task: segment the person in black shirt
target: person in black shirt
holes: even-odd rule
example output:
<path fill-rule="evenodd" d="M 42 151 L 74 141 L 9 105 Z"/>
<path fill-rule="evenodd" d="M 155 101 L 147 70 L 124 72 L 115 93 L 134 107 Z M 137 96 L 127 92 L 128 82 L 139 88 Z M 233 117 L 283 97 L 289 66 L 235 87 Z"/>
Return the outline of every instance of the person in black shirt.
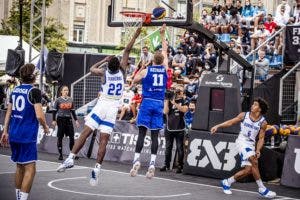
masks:
<path fill-rule="evenodd" d="M 170 169 L 170 164 L 172 156 L 172 152 L 174 139 L 176 140 L 176 148 L 178 155 L 178 165 L 176 173 L 182 173 L 184 155 L 183 144 L 184 140 L 185 124 L 184 116 L 188 109 L 188 103 L 184 98 L 184 94 L 182 88 L 177 88 L 175 91 L 174 97 L 167 95 L 167 99 L 165 100 L 164 111 L 166 118 L 165 137 L 166 141 L 165 160 L 165 165 L 159 171 L 166 171 Z"/>
<path fill-rule="evenodd" d="M 62 86 L 60 90 L 60 94 L 61 96 L 57 98 L 54 104 L 53 111 L 53 120 L 52 125 L 54 126 L 58 125 L 57 135 L 58 139 L 57 142 L 57 146 L 59 154 L 59 160 L 63 160 L 62 149 L 62 142 L 64 135 L 68 136 L 69 138 L 69 147 L 71 151 L 74 145 L 74 131 L 71 114 L 72 115 L 77 127 L 79 127 L 80 126 L 75 113 L 74 104 L 72 98 L 68 96 L 69 92 L 69 90 L 67 86 Z"/>

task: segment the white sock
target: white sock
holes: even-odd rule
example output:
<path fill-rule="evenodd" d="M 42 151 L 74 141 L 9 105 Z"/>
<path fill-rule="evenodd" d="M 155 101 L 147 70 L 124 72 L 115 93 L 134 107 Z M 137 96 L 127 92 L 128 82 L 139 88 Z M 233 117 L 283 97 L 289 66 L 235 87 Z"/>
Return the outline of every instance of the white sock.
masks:
<path fill-rule="evenodd" d="M 100 169 L 101 169 L 101 164 L 97 163 L 96 162 L 95 168 Z"/>
<path fill-rule="evenodd" d="M 151 165 L 155 165 L 156 157 L 156 155 L 155 154 L 151 154 L 150 166 Z"/>
<path fill-rule="evenodd" d="M 140 157 L 140 153 L 135 153 L 134 156 L 134 163 L 137 159 L 138 161 Z"/>
<path fill-rule="evenodd" d="M 15 189 L 16 193 L 16 200 L 20 200 L 20 189 Z"/>
<path fill-rule="evenodd" d="M 28 198 L 28 193 L 22 192 L 20 192 L 21 196 L 20 200 L 27 200 Z"/>
<path fill-rule="evenodd" d="M 75 158 L 75 154 L 71 153 L 70 153 L 68 157 L 70 159 L 74 159 Z"/>
<path fill-rule="evenodd" d="M 227 179 L 229 185 L 231 185 L 231 184 L 236 182 L 236 179 L 235 181 L 234 176 L 231 177 Z"/>
<path fill-rule="evenodd" d="M 256 182 L 259 188 L 263 189 L 264 191 L 266 188 L 263 183 L 261 179 L 257 179 L 259 180 L 256 180 Z"/>

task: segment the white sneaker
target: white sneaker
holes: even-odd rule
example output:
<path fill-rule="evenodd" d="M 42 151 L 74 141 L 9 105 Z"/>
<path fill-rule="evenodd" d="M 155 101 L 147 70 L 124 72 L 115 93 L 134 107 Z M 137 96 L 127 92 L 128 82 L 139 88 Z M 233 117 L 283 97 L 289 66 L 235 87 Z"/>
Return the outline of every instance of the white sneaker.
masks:
<path fill-rule="evenodd" d="M 150 179 L 154 177 L 155 170 L 155 166 L 154 165 L 150 165 L 146 174 L 146 176 L 149 180 Z"/>
<path fill-rule="evenodd" d="M 135 177 L 138 173 L 138 169 L 139 170 L 141 165 L 140 162 L 141 161 L 135 161 L 131 170 L 130 171 L 130 175 L 131 177 Z"/>
<path fill-rule="evenodd" d="M 90 184 L 91 186 L 95 186 L 99 184 L 100 169 L 96 168 L 94 168 L 91 172 L 90 180 Z"/>
<path fill-rule="evenodd" d="M 74 167 L 74 160 L 71 158 L 67 158 L 57 169 L 56 171 L 59 172 L 64 172 L 67 168 L 71 168 Z"/>
<path fill-rule="evenodd" d="M 223 191 L 224 193 L 229 195 L 232 194 L 231 187 L 228 182 L 227 179 L 225 179 L 221 181 L 221 185 L 223 189 Z"/>
<path fill-rule="evenodd" d="M 268 190 L 270 189 L 264 188 L 266 189 L 262 188 L 260 188 L 259 187 L 258 192 L 262 197 L 269 198 L 271 199 L 276 197 L 276 193 L 272 191 Z"/>

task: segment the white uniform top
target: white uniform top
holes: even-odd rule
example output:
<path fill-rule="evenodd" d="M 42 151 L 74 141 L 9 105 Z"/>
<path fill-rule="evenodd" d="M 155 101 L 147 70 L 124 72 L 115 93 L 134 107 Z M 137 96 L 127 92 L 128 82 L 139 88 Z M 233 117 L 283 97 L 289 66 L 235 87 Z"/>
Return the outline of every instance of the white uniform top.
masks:
<path fill-rule="evenodd" d="M 262 115 L 261 118 L 257 121 L 253 121 L 250 117 L 250 112 L 246 112 L 245 115 L 244 119 L 241 123 L 241 127 L 239 135 L 237 139 L 237 142 L 243 142 L 249 145 L 255 146 L 256 138 L 259 133 L 260 130 L 263 122 L 265 121 L 265 119 Z"/>
<path fill-rule="evenodd" d="M 114 100 L 118 101 L 122 98 L 124 87 L 124 75 L 120 69 L 119 72 L 118 72 L 114 74 L 109 73 L 108 69 L 107 71 L 106 69 L 105 76 L 105 81 L 102 86 L 102 91 L 101 93 L 100 100 Z"/>

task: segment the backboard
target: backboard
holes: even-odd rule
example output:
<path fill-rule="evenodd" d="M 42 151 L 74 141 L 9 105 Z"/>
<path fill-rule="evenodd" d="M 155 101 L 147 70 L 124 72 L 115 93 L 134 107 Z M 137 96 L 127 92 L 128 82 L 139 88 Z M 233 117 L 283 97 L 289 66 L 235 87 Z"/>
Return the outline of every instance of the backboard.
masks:
<path fill-rule="evenodd" d="M 113 27 L 123 27 L 123 16 L 120 12 L 136 12 L 151 13 L 151 23 L 143 23 L 143 26 L 160 26 L 165 23 L 168 26 L 173 26 L 177 27 L 182 26 L 187 26 L 192 23 L 193 15 L 193 9 L 192 0 L 111 0 L 111 4 L 108 8 L 108 26 Z M 152 15 L 153 9 L 158 7 L 164 7 L 166 11 L 166 16 L 161 19 L 157 19 Z"/>

